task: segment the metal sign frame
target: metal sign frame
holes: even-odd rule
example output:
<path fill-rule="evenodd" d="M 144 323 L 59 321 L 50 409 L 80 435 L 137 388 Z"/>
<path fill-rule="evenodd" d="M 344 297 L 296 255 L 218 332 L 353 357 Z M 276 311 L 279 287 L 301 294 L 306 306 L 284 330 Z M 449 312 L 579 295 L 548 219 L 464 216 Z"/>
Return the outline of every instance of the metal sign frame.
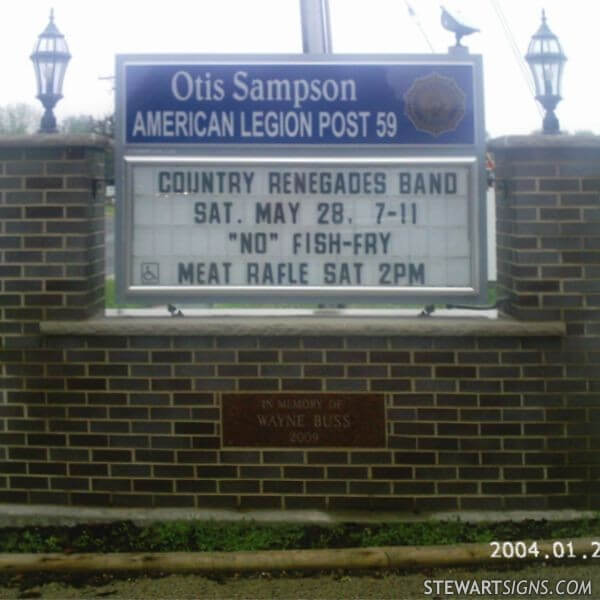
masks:
<path fill-rule="evenodd" d="M 116 262 L 117 296 L 120 302 L 137 302 L 160 303 L 175 301 L 192 303 L 213 302 L 338 304 L 361 303 L 377 304 L 382 303 L 458 302 L 480 304 L 487 300 L 485 132 L 483 114 L 483 89 L 481 56 L 464 54 L 460 56 L 450 55 L 143 55 L 117 55 L 116 118 L 116 255 L 122 258 Z M 132 170 L 136 164 L 171 164 L 268 164 L 375 165 L 379 164 L 466 165 L 469 170 L 469 226 L 472 285 L 467 287 L 407 287 L 325 286 L 321 287 L 289 286 L 137 286 L 132 283 L 132 253 L 133 213 Z M 221 144 L 160 144 L 128 143 L 125 133 L 126 107 L 125 81 L 127 65 L 222 65 L 252 64 L 261 65 L 311 65 L 320 64 L 349 65 L 471 65 L 473 72 L 474 144 L 468 144 L 313 144 L 275 144 L 271 143 Z"/>

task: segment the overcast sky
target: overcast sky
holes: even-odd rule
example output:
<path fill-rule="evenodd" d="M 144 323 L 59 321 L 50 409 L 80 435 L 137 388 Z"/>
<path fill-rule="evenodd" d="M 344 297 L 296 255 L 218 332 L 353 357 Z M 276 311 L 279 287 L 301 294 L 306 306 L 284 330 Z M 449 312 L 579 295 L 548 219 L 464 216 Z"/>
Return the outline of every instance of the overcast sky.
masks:
<path fill-rule="evenodd" d="M 47 25 L 50 8 L 54 7 L 56 24 L 67 40 L 72 56 L 65 79 L 64 97 L 56 107 L 57 118 L 84 113 L 101 115 L 113 112 L 111 82 L 98 78 L 113 75 L 115 53 L 302 53 L 299 0 L 104 0 L 97 2 L 78 0 L 18 0 L 5 7 L 0 22 L 0 54 L 3 58 L 1 106 L 18 102 L 37 103 L 33 69 L 29 57 L 38 36 Z M 492 136 L 527 133 L 542 127 L 540 114 L 495 7 L 499 7 L 512 33 L 520 58 L 526 53 L 530 38 L 540 25 L 541 9 L 545 7 L 550 28 L 559 37 L 568 60 L 563 77 L 563 99 L 557 110 L 562 130 L 591 130 L 600 134 L 599 90 L 597 61 L 600 54 L 600 0 L 443 0 L 446 8 L 482 31 L 462 39 L 472 53 L 484 55 L 486 129 Z M 333 51 L 337 53 L 430 53 L 426 36 L 436 52 L 445 54 L 454 37 L 440 26 L 440 0 L 409 0 L 417 18 L 409 16 L 405 0 L 330 0 Z"/>

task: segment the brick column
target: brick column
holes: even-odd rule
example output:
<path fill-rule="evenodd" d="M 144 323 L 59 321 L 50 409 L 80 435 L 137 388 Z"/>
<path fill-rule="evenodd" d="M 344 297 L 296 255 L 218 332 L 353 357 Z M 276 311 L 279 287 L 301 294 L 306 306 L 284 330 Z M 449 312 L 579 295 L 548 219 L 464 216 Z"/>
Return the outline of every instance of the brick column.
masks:
<path fill-rule="evenodd" d="M 53 389 L 51 376 L 68 368 L 61 361 L 62 353 L 48 348 L 39 334 L 41 321 L 49 319 L 84 319 L 104 310 L 104 209 L 102 197 L 94 195 L 94 180 L 103 177 L 105 140 L 94 136 L 36 135 L 0 138 L 0 465 L 0 469 L 14 477 L 24 477 L 27 473 L 24 463 L 14 463 L 15 459 L 48 460 L 47 450 L 42 447 L 31 447 L 25 430 L 43 436 L 53 409 L 46 406 L 48 389 Z M 27 495 L 21 491 L 9 491 L 9 477 L 0 476 L 0 495 L 5 502 L 27 502 Z M 62 363 L 52 368 L 46 364 L 53 359 Z M 12 444 L 22 445 L 11 453 L 7 447 Z M 50 440 L 41 438 L 37 443 L 50 444 Z"/>
<path fill-rule="evenodd" d="M 497 254 L 499 295 L 512 295 L 515 300 L 507 312 L 521 320 L 561 320 L 569 323 L 569 335 L 582 336 L 598 335 L 598 304 L 600 288 L 600 138 L 589 136 L 540 136 L 515 136 L 493 140 L 490 146 L 496 159 Z"/>
<path fill-rule="evenodd" d="M 544 362 L 549 366 L 538 374 L 543 378 L 562 376 L 562 381 L 546 381 L 546 404 L 562 410 L 566 437 L 546 440 L 549 450 L 568 450 L 566 466 L 548 470 L 556 476 L 562 467 L 564 479 L 570 479 L 567 492 L 572 496 L 569 506 L 586 506 L 597 509 L 600 505 L 600 165 L 600 136 L 548 136 L 540 135 L 499 138 L 490 143 L 497 165 L 496 197 L 498 277 L 499 295 L 513 294 L 515 301 L 506 311 L 519 320 L 559 320 L 565 323 L 567 334 L 559 347 L 544 347 Z"/>
<path fill-rule="evenodd" d="M 0 138 L 0 360 L 2 379 L 1 389 L 21 389 L 23 381 L 19 376 L 25 374 L 44 374 L 43 366 L 32 363 L 42 362 L 41 352 L 27 353 L 40 346 L 39 321 L 51 319 L 84 319 L 104 310 L 104 208 L 102 194 L 94 195 L 94 181 L 103 177 L 105 139 L 93 136 L 35 135 Z M 6 361 L 24 362 L 21 368 L 5 366 Z"/>

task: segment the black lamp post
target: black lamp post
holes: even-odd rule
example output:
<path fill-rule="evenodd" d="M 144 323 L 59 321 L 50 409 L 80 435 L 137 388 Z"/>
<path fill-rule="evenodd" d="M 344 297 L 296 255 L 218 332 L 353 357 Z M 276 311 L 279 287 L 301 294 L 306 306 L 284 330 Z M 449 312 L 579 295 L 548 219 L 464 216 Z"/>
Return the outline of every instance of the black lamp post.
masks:
<path fill-rule="evenodd" d="M 38 98 L 46 109 L 41 121 L 40 133 L 57 133 L 56 119 L 52 110 L 56 104 L 62 97 L 62 87 L 67 64 L 71 57 L 64 37 L 59 31 L 54 23 L 53 9 L 51 10 L 49 23 L 45 29 L 38 38 L 31 56 L 35 71 L 37 83 Z"/>
<path fill-rule="evenodd" d="M 542 23 L 539 29 L 532 37 L 525 57 L 532 71 L 536 92 L 536 98 L 542 105 L 546 111 L 543 123 L 543 134 L 554 134 L 559 133 L 559 122 L 554 112 L 555 107 L 561 99 L 561 83 L 563 67 L 567 59 L 557 38 L 547 26 L 545 11 L 542 11 Z"/>

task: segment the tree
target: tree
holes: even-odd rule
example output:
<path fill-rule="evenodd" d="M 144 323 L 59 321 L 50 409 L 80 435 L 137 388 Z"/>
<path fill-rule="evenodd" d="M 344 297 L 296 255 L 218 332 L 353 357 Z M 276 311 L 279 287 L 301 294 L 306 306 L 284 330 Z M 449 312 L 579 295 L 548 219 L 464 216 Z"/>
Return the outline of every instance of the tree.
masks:
<path fill-rule="evenodd" d="M 114 138 L 114 116 L 110 114 L 100 118 L 96 118 L 91 115 L 87 115 L 81 114 L 81 115 L 66 117 L 61 123 L 60 128 L 61 132 L 71 134 L 93 134 L 102 135 L 107 137 Z"/>
<path fill-rule="evenodd" d="M 66 117 L 60 124 L 60 132 L 70 134 L 93 134 L 100 135 L 114 139 L 114 115 L 110 114 L 100 118 L 96 118 L 91 115 L 82 115 Z M 106 149 L 105 168 L 105 177 L 108 182 L 114 180 L 114 152 L 112 146 Z"/>
<path fill-rule="evenodd" d="M 0 107 L 0 134 L 7 135 L 17 135 L 30 134 L 35 132 L 39 129 L 42 112 L 40 109 L 25 103 L 17 103 Z"/>
<path fill-rule="evenodd" d="M 73 116 L 69 116 L 62 120 L 60 127 L 60 132 L 68 134 L 84 134 L 93 133 L 93 129 L 95 124 L 95 119 L 90 115 L 85 115 L 81 115 Z"/>
<path fill-rule="evenodd" d="M 103 118 L 96 121 L 95 129 L 94 133 L 108 137 L 114 140 L 115 133 L 115 129 L 114 114 L 110 114 L 103 117 Z"/>

